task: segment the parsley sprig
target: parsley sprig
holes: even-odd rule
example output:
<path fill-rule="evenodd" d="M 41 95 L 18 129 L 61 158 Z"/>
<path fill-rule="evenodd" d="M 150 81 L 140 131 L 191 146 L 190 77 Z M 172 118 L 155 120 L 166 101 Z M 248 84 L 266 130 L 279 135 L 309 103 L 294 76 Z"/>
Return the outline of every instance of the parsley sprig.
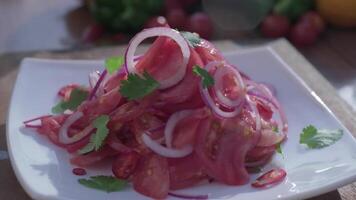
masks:
<path fill-rule="evenodd" d="M 88 144 L 78 151 L 79 154 L 85 154 L 90 152 L 94 150 L 96 151 L 100 149 L 103 144 L 104 141 L 108 135 L 109 131 L 108 127 L 107 129 L 107 124 L 109 121 L 109 116 L 107 115 L 102 115 L 98 117 L 92 123 L 94 128 L 96 128 L 96 132 L 95 133 L 91 135 L 90 140 Z"/>
<path fill-rule="evenodd" d="M 196 33 L 181 31 L 181 35 L 185 38 L 189 45 L 194 48 L 195 47 L 199 46 L 201 42 L 201 39 L 197 33 Z"/>
<path fill-rule="evenodd" d="M 71 91 L 70 96 L 70 97 L 67 102 L 63 100 L 58 103 L 57 105 L 52 108 L 52 113 L 57 114 L 62 113 L 66 110 L 75 110 L 82 102 L 86 100 L 89 94 L 89 92 L 79 88 L 75 88 Z"/>
<path fill-rule="evenodd" d="M 105 62 L 105 66 L 107 70 L 110 73 L 108 74 L 113 74 L 114 72 L 118 70 L 123 66 L 124 62 L 124 57 L 120 56 L 116 56 L 118 57 L 111 57 L 106 59 Z"/>
<path fill-rule="evenodd" d="M 145 71 L 142 77 L 139 75 L 130 73 L 128 76 L 127 80 L 122 80 L 121 82 L 120 91 L 121 95 L 125 97 L 129 100 L 136 100 L 144 97 L 156 90 L 160 86 L 158 82 Z"/>
<path fill-rule="evenodd" d="M 82 185 L 87 187 L 90 188 L 101 190 L 109 193 L 123 190 L 127 184 L 128 183 L 124 180 L 118 179 L 112 176 L 93 176 L 88 179 L 79 179 L 78 182 Z"/>
<path fill-rule="evenodd" d="M 209 73 L 208 71 L 204 69 L 197 65 L 193 67 L 193 73 L 198 76 L 201 77 L 202 81 L 203 88 L 207 88 L 213 85 L 214 85 L 215 82 L 213 78 Z"/>
<path fill-rule="evenodd" d="M 326 147 L 331 145 L 338 141 L 338 140 L 342 138 L 343 134 L 343 132 L 341 129 L 333 130 L 322 129 L 318 129 L 311 125 L 308 125 L 310 126 L 305 127 L 302 132 L 300 136 L 300 144 L 304 144 L 308 146 L 309 148 L 314 149 L 318 149 Z"/>

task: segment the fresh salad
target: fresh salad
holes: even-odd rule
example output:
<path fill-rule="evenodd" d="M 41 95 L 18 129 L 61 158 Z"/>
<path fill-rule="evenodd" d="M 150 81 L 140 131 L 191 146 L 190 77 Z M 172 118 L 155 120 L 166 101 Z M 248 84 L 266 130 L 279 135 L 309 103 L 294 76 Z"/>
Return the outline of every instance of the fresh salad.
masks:
<path fill-rule="evenodd" d="M 274 153 L 280 150 L 280 145 L 286 138 L 288 123 L 282 107 L 276 98 L 274 88 L 267 84 L 255 82 L 238 68 L 227 61 L 211 43 L 190 32 L 182 32 L 166 27 L 158 27 L 143 30 L 131 40 L 123 56 L 108 58 L 105 62 L 105 68 L 89 73 L 89 86 L 70 84 L 60 89 L 58 95 L 61 100 L 52 110 L 53 115 L 47 115 L 24 122 L 26 127 L 33 128 L 40 134 L 47 137 L 52 142 L 72 154 L 70 163 L 75 166 L 73 173 L 79 175 L 86 175 L 86 168 L 106 160 L 111 161 L 113 176 L 94 176 L 87 179 L 79 179 L 79 183 L 85 186 L 111 192 L 121 190 L 130 183 L 136 191 L 151 198 L 162 199 L 170 195 L 186 198 L 191 197 L 177 194 L 173 190 L 191 187 L 198 184 L 208 184 L 213 181 L 228 185 L 243 185 L 249 183 L 249 172 L 268 163 Z M 251 183 L 255 187 L 264 187 L 281 181 L 287 175 L 283 169 L 274 169 Z M 145 54 L 135 55 L 136 49 L 145 39 L 157 37 Z M 206 195 L 202 194 L 191 198 L 205 199 Z"/>

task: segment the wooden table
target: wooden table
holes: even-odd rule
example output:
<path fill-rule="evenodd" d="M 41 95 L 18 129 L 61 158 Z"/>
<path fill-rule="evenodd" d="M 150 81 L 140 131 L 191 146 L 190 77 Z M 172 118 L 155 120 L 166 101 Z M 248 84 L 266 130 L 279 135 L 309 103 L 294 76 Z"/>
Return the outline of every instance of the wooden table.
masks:
<path fill-rule="evenodd" d="M 0 104 L 0 189 L 0 199 L 5 199 L 7 200 L 30 199 L 18 183 L 11 168 L 9 160 L 4 158 L 3 154 L 6 149 L 5 134 L 6 113 L 9 103 L 10 94 L 14 83 L 20 61 L 25 57 L 34 57 L 60 59 L 74 59 L 103 58 L 107 56 L 123 53 L 123 46 L 111 48 L 101 48 L 83 51 L 55 52 L 33 52 L 9 54 L 0 56 L 0 93 L 1 97 Z M 323 76 L 319 74 L 313 66 L 306 60 L 285 40 L 279 40 L 271 43 L 272 48 L 290 65 L 323 100 L 336 114 L 348 129 L 356 136 L 356 121 L 355 114 L 350 108 L 337 94 L 332 86 Z M 356 199 L 356 185 L 352 184 L 320 196 L 311 199 L 316 200 L 333 200 L 338 199 L 349 200 Z M 245 47 L 238 46 L 230 41 L 215 42 L 218 47 L 224 51 L 230 51 Z"/>

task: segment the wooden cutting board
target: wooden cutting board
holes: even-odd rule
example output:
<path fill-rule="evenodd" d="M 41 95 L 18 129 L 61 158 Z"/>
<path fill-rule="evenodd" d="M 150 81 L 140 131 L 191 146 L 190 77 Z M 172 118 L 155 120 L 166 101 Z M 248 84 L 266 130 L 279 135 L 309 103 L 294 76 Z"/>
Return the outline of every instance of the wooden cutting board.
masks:
<path fill-rule="evenodd" d="M 9 200 L 22 200 L 30 199 L 17 181 L 12 170 L 10 162 L 6 155 L 6 121 L 7 111 L 9 104 L 11 92 L 15 82 L 16 77 L 21 60 L 25 57 L 30 57 L 54 59 L 101 59 L 110 56 L 123 54 L 125 46 L 115 46 L 117 47 L 96 48 L 87 50 L 83 50 L 56 52 L 33 52 L 6 54 L 0 56 L 0 199 Z M 356 115 L 347 103 L 339 97 L 337 93 L 331 84 L 292 46 L 285 39 L 280 39 L 269 44 L 280 56 L 305 82 L 322 100 L 350 131 L 356 138 Z M 339 189 L 317 197 L 312 198 L 309 200 L 336 200 L 340 199 L 347 200 L 352 200 L 356 199 L 356 183 L 339 188 Z M 224 52 L 227 52 L 252 47 L 240 46 L 231 41 L 217 41 L 213 43 Z M 146 47 L 142 47 L 137 51 L 142 52 L 146 51 Z"/>

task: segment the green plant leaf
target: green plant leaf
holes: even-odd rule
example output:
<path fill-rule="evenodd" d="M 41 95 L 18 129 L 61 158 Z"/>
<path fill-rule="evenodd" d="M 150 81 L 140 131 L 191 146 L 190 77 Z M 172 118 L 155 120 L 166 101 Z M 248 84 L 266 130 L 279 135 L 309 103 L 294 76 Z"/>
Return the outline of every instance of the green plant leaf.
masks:
<path fill-rule="evenodd" d="M 112 176 L 93 176 L 88 179 L 79 179 L 78 181 L 81 185 L 86 186 L 86 187 L 100 190 L 105 191 L 109 193 L 123 190 L 127 184 L 128 183 L 124 180 L 118 179 Z"/>
<path fill-rule="evenodd" d="M 305 127 L 302 132 L 300 136 L 300 144 L 304 144 L 308 146 L 309 148 L 314 149 L 323 148 L 329 146 L 333 144 L 337 141 L 342 138 L 343 134 L 343 131 L 339 129 L 336 130 L 318 129 L 311 125 Z"/>

